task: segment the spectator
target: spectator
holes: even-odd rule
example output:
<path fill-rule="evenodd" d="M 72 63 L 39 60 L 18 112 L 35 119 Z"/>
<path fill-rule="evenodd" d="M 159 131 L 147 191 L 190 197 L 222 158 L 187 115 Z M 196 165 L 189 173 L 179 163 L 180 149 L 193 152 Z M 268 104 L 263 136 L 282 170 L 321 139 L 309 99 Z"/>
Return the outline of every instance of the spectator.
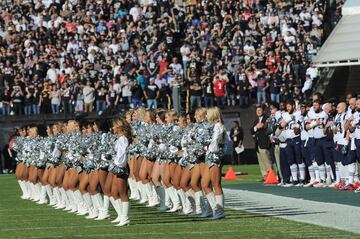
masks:
<path fill-rule="evenodd" d="M 73 112 L 72 105 L 72 99 L 71 88 L 68 87 L 68 83 L 66 82 L 64 82 L 63 87 L 63 89 L 61 93 L 62 105 L 64 114 L 66 115 Z"/>
<path fill-rule="evenodd" d="M 259 72 L 257 78 L 257 103 L 260 105 L 266 102 L 267 102 L 266 95 L 266 90 L 269 86 L 269 84 L 267 80 L 263 74 L 263 72 Z"/>
<path fill-rule="evenodd" d="M 106 108 L 106 97 L 107 93 L 103 84 L 101 81 L 98 81 L 96 87 L 95 95 L 96 103 L 96 108 L 97 114 L 101 115 L 105 110 Z"/>
<path fill-rule="evenodd" d="M 270 75 L 269 84 L 270 98 L 272 102 L 280 103 L 280 80 L 281 76 L 278 74 L 272 74 Z"/>
<path fill-rule="evenodd" d="M 84 99 L 84 103 L 85 109 L 84 107 L 84 112 L 92 112 L 93 110 L 93 104 L 95 100 L 95 90 L 92 86 L 91 82 L 89 81 L 87 81 L 86 85 L 83 89 L 82 91 Z"/>
<path fill-rule="evenodd" d="M 153 78 L 149 80 L 151 81 L 150 82 L 148 86 L 147 84 L 145 91 L 144 92 L 145 99 L 147 100 L 147 108 L 152 109 L 157 109 L 157 99 L 159 98 L 160 94 L 158 86 L 155 84 L 155 80 Z"/>
<path fill-rule="evenodd" d="M 197 108 L 201 107 L 202 104 L 201 103 L 202 89 L 201 84 L 197 81 L 193 81 L 190 86 L 189 93 L 190 91 L 190 107 L 192 112 L 194 112 Z"/>
<path fill-rule="evenodd" d="M 50 64 L 50 68 L 47 72 L 46 79 L 50 80 L 51 83 L 54 84 L 58 82 L 58 71 L 55 67 L 55 64 L 53 63 Z"/>
<path fill-rule="evenodd" d="M 180 52 L 182 56 L 182 60 L 183 66 L 184 76 L 187 77 L 187 72 L 188 64 L 190 61 L 190 57 L 191 51 L 190 51 L 191 49 L 189 44 L 188 41 L 185 40 L 181 48 L 180 47 Z"/>
<path fill-rule="evenodd" d="M 114 88 L 112 83 L 110 83 L 109 86 L 109 90 L 107 94 L 106 95 L 106 99 L 107 107 L 110 108 L 111 115 L 112 114 L 114 114 L 120 98 L 119 95 Z"/>
<path fill-rule="evenodd" d="M 120 78 L 121 81 L 120 81 L 122 97 L 122 102 L 126 105 L 132 105 L 132 95 L 131 86 L 132 88 L 131 82 L 126 75 L 121 75 Z"/>
<path fill-rule="evenodd" d="M 180 79 L 179 81 L 178 75 L 174 75 L 171 70 L 166 70 L 162 76 L 158 75 L 157 80 L 156 78 L 155 83 L 158 87 L 160 92 L 159 98 L 161 106 L 162 107 L 166 109 L 167 109 L 169 104 L 171 103 L 170 96 L 170 84 L 174 83 L 175 85 L 179 83 Z"/>
<path fill-rule="evenodd" d="M 47 114 L 48 113 L 52 113 L 52 109 L 50 95 L 50 88 L 49 90 L 50 85 L 47 83 L 45 83 L 44 86 L 44 88 L 41 93 L 40 98 L 40 112 L 43 113 Z"/>
<path fill-rule="evenodd" d="M 77 83 L 75 86 L 74 94 L 73 92 L 73 97 L 75 100 L 75 112 L 83 112 L 84 110 L 84 99 L 83 88 L 84 88 L 82 84 L 78 85 Z"/>
<path fill-rule="evenodd" d="M 5 88 L 5 89 L 3 93 L 1 98 L 2 106 L 2 115 L 7 116 L 5 115 L 10 115 L 11 109 L 11 102 L 12 96 L 11 98 L 10 92 L 8 88 Z"/>
<path fill-rule="evenodd" d="M 147 61 L 146 68 L 148 72 L 150 77 L 152 77 L 156 76 L 156 75 L 158 71 L 158 67 L 154 57 L 154 55 L 152 52 L 149 57 L 149 60 Z"/>
<path fill-rule="evenodd" d="M 230 106 L 235 106 L 236 102 L 236 86 L 234 80 L 235 79 L 231 79 L 226 85 L 226 90 L 227 94 L 226 97 L 227 105 Z"/>
<path fill-rule="evenodd" d="M 138 81 L 134 80 L 132 83 L 131 91 L 132 93 L 132 102 L 133 108 L 137 108 L 142 106 L 143 90 L 141 86 Z"/>
<path fill-rule="evenodd" d="M 291 84 L 282 81 L 278 87 L 280 98 L 303 98 L 301 90 L 307 73 L 316 79 L 315 68 L 308 73 L 306 69 L 323 40 L 323 33 L 326 23 L 325 12 L 333 10 L 326 4 L 313 0 L 307 2 L 297 1 L 280 4 L 275 1 L 238 1 L 231 0 L 218 2 L 210 1 L 193 5 L 189 16 L 182 9 L 174 7 L 173 1 L 166 1 L 157 4 L 155 0 L 147 6 L 140 5 L 136 2 L 127 2 L 109 1 L 105 4 L 100 4 L 101 1 L 83 4 L 78 1 L 68 1 L 50 8 L 51 1 L 44 1 L 44 8 L 39 1 L 19 1 L 2 9 L 5 20 L 0 23 L 1 32 L 0 45 L 1 82 L 0 90 L 8 88 L 11 97 L 14 90 L 13 85 L 20 85 L 24 97 L 26 86 L 38 87 L 40 94 L 47 94 L 45 84 L 58 84 L 62 88 L 67 81 L 78 112 L 83 110 L 84 99 L 82 82 L 89 80 L 95 84 L 100 77 L 104 82 L 105 92 L 110 90 L 110 81 L 126 108 L 132 105 L 130 82 L 136 79 L 144 90 L 150 79 L 159 73 L 167 82 L 166 88 L 160 88 L 160 98 L 158 103 L 168 108 L 171 98 L 180 99 L 172 95 L 173 91 L 177 94 L 187 87 L 191 81 L 199 81 L 199 76 L 208 73 L 212 76 L 226 70 L 227 79 L 228 99 L 233 100 L 233 88 L 239 89 L 242 81 L 237 79 L 238 72 L 244 69 L 252 98 L 257 98 L 257 86 L 258 72 L 266 69 L 275 74 L 288 75 L 286 81 L 293 76 L 295 81 Z M 337 22 L 341 15 L 341 3 L 337 3 L 335 13 L 330 12 L 331 22 Z M 261 94 L 272 94 L 272 77 L 268 79 L 269 86 Z M 24 110 L 24 98 L 18 97 L 21 102 L 19 113 Z M 171 82 L 177 77 L 179 84 L 173 89 Z M 219 106 L 226 96 L 217 97 Z M 24 16 L 25 21 L 19 22 L 18 15 Z M 173 101 L 173 107 L 181 105 Z M 45 113 L 44 103 L 41 108 Z M 85 104 L 92 107 L 93 103 Z M 166 72 L 170 68 L 172 73 Z M 113 82 L 114 77 L 118 85 Z"/>
<path fill-rule="evenodd" d="M 237 89 L 240 96 L 240 107 L 244 108 L 248 107 L 249 103 L 250 92 L 251 86 L 249 82 L 245 73 L 244 69 L 242 69 L 242 73 L 240 74 L 239 75 L 239 80 L 237 84 Z"/>
<path fill-rule="evenodd" d="M 181 94 L 180 89 L 183 84 L 183 82 L 180 78 L 179 76 L 174 76 L 176 77 L 170 78 L 168 80 L 168 84 L 170 88 L 174 111 L 181 112 L 181 100 L 180 98 Z M 169 96 L 168 94 L 168 98 L 170 98 Z M 168 93 L 169 95 L 169 90 Z"/>
<path fill-rule="evenodd" d="M 60 110 L 60 106 L 61 98 L 61 93 L 58 89 L 57 85 L 55 83 L 52 87 L 52 90 L 50 94 L 51 104 L 52 113 L 55 114 L 59 114 Z"/>
<path fill-rule="evenodd" d="M 183 70 L 181 64 L 179 64 L 177 59 L 175 56 L 172 60 L 172 62 L 169 66 L 170 70 L 171 68 L 173 73 L 175 75 L 181 76 L 182 78 L 183 74 Z"/>
<path fill-rule="evenodd" d="M 213 82 L 214 94 L 216 98 L 217 106 L 221 109 L 223 109 L 225 104 L 226 88 L 226 84 L 227 84 L 226 80 L 221 77 L 220 75 L 216 75 Z"/>
<path fill-rule="evenodd" d="M 23 98 L 24 94 L 20 86 L 18 85 L 14 85 L 13 88 L 11 95 L 11 101 L 13 105 L 14 114 L 17 115 L 22 115 L 23 111 L 22 106 L 23 102 Z"/>
<path fill-rule="evenodd" d="M 318 73 L 318 70 L 314 67 L 313 63 L 310 63 L 309 66 L 306 71 L 306 76 L 309 76 L 311 80 L 313 80 L 317 77 Z"/>
<path fill-rule="evenodd" d="M 240 164 L 241 160 L 241 153 L 236 152 L 235 148 L 238 147 L 243 147 L 243 143 L 244 135 L 242 127 L 241 128 L 238 121 L 233 121 L 231 130 L 230 131 L 230 137 L 233 143 L 233 164 Z"/>
<path fill-rule="evenodd" d="M 202 81 L 202 85 L 204 98 L 204 103 L 206 108 L 209 108 L 214 106 L 214 97 L 213 84 L 210 76 L 209 75 L 205 75 L 207 76 L 201 77 Z"/>
<path fill-rule="evenodd" d="M 33 96 L 29 87 L 27 87 L 25 88 L 24 105 L 24 109 L 25 115 L 31 115 L 32 111 L 32 98 Z"/>
<path fill-rule="evenodd" d="M 33 112 L 35 115 L 39 115 L 40 113 L 40 98 L 41 92 L 39 90 L 38 86 L 35 86 L 33 91 L 32 104 L 32 108 Z"/>

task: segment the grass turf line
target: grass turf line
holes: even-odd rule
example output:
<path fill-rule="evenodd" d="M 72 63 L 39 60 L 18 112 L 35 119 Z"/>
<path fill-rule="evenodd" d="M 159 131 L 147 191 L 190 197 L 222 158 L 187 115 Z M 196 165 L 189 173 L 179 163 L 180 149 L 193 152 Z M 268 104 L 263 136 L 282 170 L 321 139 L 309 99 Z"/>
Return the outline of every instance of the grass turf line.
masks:
<path fill-rule="evenodd" d="M 130 214 L 131 226 L 120 228 L 112 226 L 109 220 L 103 221 L 86 220 L 84 217 L 58 210 L 46 205 L 38 205 L 33 202 L 20 199 L 20 190 L 16 181 L 14 175 L 0 175 L 0 238 L 145 238 L 149 239 L 176 238 L 226 238 L 308 238 L 358 238 L 358 235 L 334 229 L 297 222 L 235 210 L 226 210 L 226 219 L 216 221 L 161 212 L 156 209 L 143 206 L 135 203 L 131 203 Z M 257 166 L 248 165 L 233 168 L 236 172 L 240 170 L 250 174 L 246 176 L 240 176 L 239 180 L 226 182 L 224 184 L 248 183 L 253 182 L 260 177 Z M 115 213 L 112 209 L 113 218 Z"/>

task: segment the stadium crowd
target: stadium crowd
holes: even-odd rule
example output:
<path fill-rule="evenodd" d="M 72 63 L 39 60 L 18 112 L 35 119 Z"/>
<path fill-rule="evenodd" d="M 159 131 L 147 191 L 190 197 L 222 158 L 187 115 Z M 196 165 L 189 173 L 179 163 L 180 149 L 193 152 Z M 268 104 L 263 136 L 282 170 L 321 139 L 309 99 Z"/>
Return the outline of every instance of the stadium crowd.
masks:
<path fill-rule="evenodd" d="M 150 108 L 164 107 L 180 111 L 186 96 L 186 110 L 191 111 L 200 106 L 209 107 L 215 105 L 221 107 L 239 105 L 244 108 L 253 103 L 276 102 L 293 99 L 300 100 L 309 95 L 318 74 L 311 61 L 323 41 L 324 18 L 328 9 L 326 0 L 266 1 L 186 1 L 185 7 L 176 5 L 174 1 L 166 0 L 129 1 L 95 0 L 26 0 L 22 1 L 1 1 L 0 6 L 0 79 L 1 111 L 3 115 L 54 113 L 91 112 L 95 110 L 100 113 L 106 110 L 113 112 L 144 105 Z M 332 22 L 336 24 L 341 13 L 339 7 Z"/>

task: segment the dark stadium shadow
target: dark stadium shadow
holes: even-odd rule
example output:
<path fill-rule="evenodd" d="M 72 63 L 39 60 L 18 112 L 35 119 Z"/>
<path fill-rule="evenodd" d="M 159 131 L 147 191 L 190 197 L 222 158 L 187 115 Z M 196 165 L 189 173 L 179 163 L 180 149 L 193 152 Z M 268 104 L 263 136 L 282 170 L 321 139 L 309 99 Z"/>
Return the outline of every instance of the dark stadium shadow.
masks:
<path fill-rule="evenodd" d="M 320 214 L 325 212 L 318 211 L 312 212 L 301 210 L 300 210 L 297 208 L 285 208 L 267 207 L 253 207 L 249 208 L 243 209 L 249 212 L 256 213 L 260 213 L 265 214 L 271 216 L 287 216 L 294 215 L 292 216 L 299 215 L 303 215 Z"/>

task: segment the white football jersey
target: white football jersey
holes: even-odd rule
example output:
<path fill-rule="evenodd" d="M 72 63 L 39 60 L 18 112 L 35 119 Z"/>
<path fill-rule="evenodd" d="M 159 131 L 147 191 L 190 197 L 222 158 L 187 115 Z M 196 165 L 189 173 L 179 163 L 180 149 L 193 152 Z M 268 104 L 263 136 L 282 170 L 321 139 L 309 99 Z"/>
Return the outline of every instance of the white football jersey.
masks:
<path fill-rule="evenodd" d="M 283 113 L 282 116 L 282 117 L 287 123 L 284 130 L 285 132 L 285 138 L 288 139 L 292 139 L 299 136 L 300 135 L 295 135 L 294 129 L 297 128 L 301 129 L 301 122 L 303 121 L 302 117 L 303 118 L 300 111 L 297 111 L 290 114 L 287 112 Z"/>
<path fill-rule="evenodd" d="M 353 115 L 353 119 L 354 118 L 352 122 L 352 126 L 355 127 L 355 131 L 353 133 L 354 138 L 359 139 L 360 139 L 360 114 L 359 112 L 355 112 Z"/>
<path fill-rule="evenodd" d="M 328 115 L 323 111 L 317 113 L 314 111 L 309 111 L 308 115 L 307 116 L 310 122 L 311 123 L 320 120 L 320 124 L 314 127 L 313 126 L 312 132 L 313 136 L 315 139 L 319 139 L 325 137 L 327 137 L 326 136 L 323 131 L 324 128 L 328 118 Z"/>
<path fill-rule="evenodd" d="M 334 142 L 341 145 L 347 145 L 348 143 L 348 142 L 345 137 L 346 137 L 345 124 L 349 116 L 347 113 L 342 113 L 344 114 L 338 114 L 335 116 L 334 125 L 333 127 L 336 128 L 337 132 L 334 136 Z"/>
<path fill-rule="evenodd" d="M 303 116 L 303 121 L 301 123 L 301 132 L 300 136 L 302 141 L 304 141 L 308 140 L 308 139 L 313 137 L 312 132 L 313 130 L 312 129 L 308 130 L 306 130 L 306 124 L 308 121 L 309 120 L 307 116 L 305 116 L 304 118 Z"/>

